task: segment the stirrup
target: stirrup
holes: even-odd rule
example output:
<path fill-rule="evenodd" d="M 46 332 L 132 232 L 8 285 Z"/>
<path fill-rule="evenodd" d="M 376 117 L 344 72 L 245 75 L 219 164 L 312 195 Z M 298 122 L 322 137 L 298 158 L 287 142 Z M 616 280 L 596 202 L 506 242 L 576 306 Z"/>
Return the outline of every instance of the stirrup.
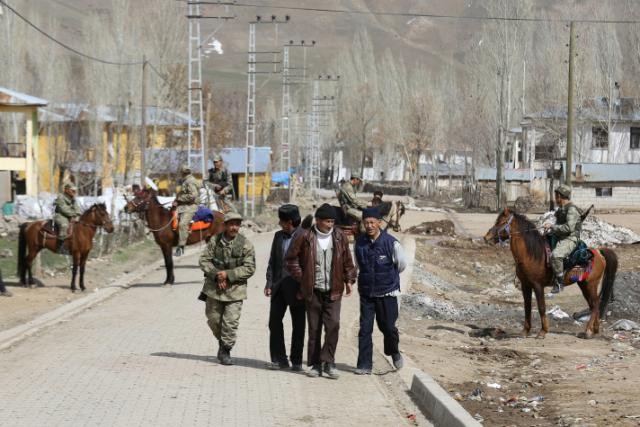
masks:
<path fill-rule="evenodd" d="M 174 256 L 176 256 L 178 257 L 184 254 L 184 247 L 182 246 L 178 246 L 175 251 Z"/>
<path fill-rule="evenodd" d="M 551 291 L 552 294 L 556 294 L 561 293 L 564 287 L 561 281 L 557 280 L 556 280 L 553 287 Z"/>

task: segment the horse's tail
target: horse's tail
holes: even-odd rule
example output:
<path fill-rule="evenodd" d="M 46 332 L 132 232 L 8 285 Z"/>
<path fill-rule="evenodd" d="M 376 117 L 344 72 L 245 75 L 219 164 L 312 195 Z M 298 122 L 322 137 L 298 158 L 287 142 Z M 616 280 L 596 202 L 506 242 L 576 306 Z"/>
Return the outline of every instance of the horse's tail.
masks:
<path fill-rule="evenodd" d="M 600 293 L 600 315 L 602 318 L 606 310 L 606 308 L 613 294 L 615 277 L 618 269 L 618 258 L 614 251 L 608 248 L 604 248 L 599 251 L 605 259 L 606 265 Z"/>
<path fill-rule="evenodd" d="M 309 229 L 311 228 L 313 219 L 313 215 L 309 214 L 302 220 L 301 225 L 300 225 L 302 229 Z"/>
<path fill-rule="evenodd" d="M 26 272 L 27 241 L 26 234 L 26 230 L 29 224 L 30 223 L 24 223 L 19 226 L 18 247 L 17 274 L 21 281 Z"/>

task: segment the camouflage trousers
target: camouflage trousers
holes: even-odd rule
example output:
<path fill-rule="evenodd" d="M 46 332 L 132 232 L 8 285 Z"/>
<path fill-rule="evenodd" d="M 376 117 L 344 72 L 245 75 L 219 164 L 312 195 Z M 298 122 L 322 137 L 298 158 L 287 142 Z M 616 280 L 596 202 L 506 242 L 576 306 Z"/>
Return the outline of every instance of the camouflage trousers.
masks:
<path fill-rule="evenodd" d="M 57 237 L 59 241 L 64 241 L 68 236 L 68 231 L 70 223 L 69 219 L 65 217 L 60 214 L 56 214 L 54 217 L 54 221 L 58 228 L 58 235 Z"/>
<path fill-rule="evenodd" d="M 564 272 L 563 260 L 570 255 L 572 251 L 576 248 L 577 242 L 574 238 L 566 238 L 558 242 L 551 255 L 551 265 L 554 273 L 556 277 L 563 276 Z"/>
<path fill-rule="evenodd" d="M 179 246 L 185 246 L 190 233 L 190 224 L 193 217 L 197 210 L 197 206 L 193 205 L 187 205 L 179 207 L 179 223 L 178 227 L 179 237 Z"/>
<path fill-rule="evenodd" d="M 221 345 L 227 349 L 232 349 L 236 341 L 237 329 L 238 329 L 243 301 L 221 301 L 208 297 L 206 303 L 205 312 L 208 324 L 214 335 Z"/>

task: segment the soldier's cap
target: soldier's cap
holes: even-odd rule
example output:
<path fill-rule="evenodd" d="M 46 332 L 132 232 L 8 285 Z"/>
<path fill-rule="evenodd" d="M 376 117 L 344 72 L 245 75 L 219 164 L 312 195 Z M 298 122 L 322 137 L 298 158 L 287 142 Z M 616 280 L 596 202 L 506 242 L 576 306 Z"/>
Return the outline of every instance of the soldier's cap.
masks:
<path fill-rule="evenodd" d="M 213 158 L 213 160 L 214 162 L 221 161 L 223 160 L 221 156 L 219 155 L 215 155 Z"/>
<path fill-rule="evenodd" d="M 72 183 L 66 183 L 64 186 L 65 191 L 67 189 L 74 191 L 77 191 L 77 187 Z"/>
<path fill-rule="evenodd" d="M 568 199 L 571 197 L 571 189 L 569 186 L 562 184 L 564 185 L 561 185 L 555 189 L 555 193 L 556 193 Z"/>
<path fill-rule="evenodd" d="M 362 177 L 360 173 L 356 171 L 353 171 L 350 176 L 351 179 L 358 179 L 362 180 Z"/>
<path fill-rule="evenodd" d="M 191 171 L 191 169 L 189 165 L 185 163 L 181 165 L 180 170 L 181 173 L 190 173 Z"/>
<path fill-rule="evenodd" d="M 363 220 L 366 218 L 371 218 L 382 219 L 382 216 L 378 208 L 374 207 L 368 207 L 363 210 L 363 212 L 362 216 Z"/>
<path fill-rule="evenodd" d="M 234 212 L 230 212 L 226 214 L 225 213 L 224 221 L 225 223 L 233 220 L 237 220 L 242 221 L 243 219 L 242 215 L 240 213 Z"/>

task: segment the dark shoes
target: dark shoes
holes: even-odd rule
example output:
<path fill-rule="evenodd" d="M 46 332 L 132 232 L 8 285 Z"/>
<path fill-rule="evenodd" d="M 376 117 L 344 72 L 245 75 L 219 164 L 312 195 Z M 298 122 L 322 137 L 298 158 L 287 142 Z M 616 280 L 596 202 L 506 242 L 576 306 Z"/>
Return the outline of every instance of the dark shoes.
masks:
<path fill-rule="evenodd" d="M 174 256 L 178 257 L 184 254 L 184 246 L 178 246 L 175 251 Z"/>
<path fill-rule="evenodd" d="M 324 363 L 324 368 L 323 370 L 327 377 L 331 379 L 338 379 L 340 375 L 340 374 L 336 367 L 334 363 Z"/>
<path fill-rule="evenodd" d="M 372 371 L 371 369 L 365 368 L 358 368 L 354 370 L 354 374 L 359 375 L 371 375 Z"/>
<path fill-rule="evenodd" d="M 562 292 L 564 286 L 563 285 L 563 278 L 556 278 L 555 284 L 554 285 L 551 291 L 552 294 L 557 294 L 561 292 Z"/>
<path fill-rule="evenodd" d="M 289 368 L 289 364 L 286 360 L 281 362 L 273 362 L 267 363 L 267 368 L 273 370 L 284 370 Z"/>
<path fill-rule="evenodd" d="M 291 371 L 298 372 L 304 371 L 303 370 L 302 364 L 292 364 L 291 369 Z"/>
<path fill-rule="evenodd" d="M 221 345 L 220 345 L 218 350 L 217 357 L 221 365 L 233 365 L 233 363 L 230 354 L 230 350 L 225 347 Z"/>
<path fill-rule="evenodd" d="M 6 291 L 0 292 L 0 296 L 9 297 L 13 296 L 13 294 L 7 290 Z"/>
<path fill-rule="evenodd" d="M 306 375 L 309 377 L 315 378 L 321 376 L 322 376 L 322 370 L 320 365 L 313 365 L 309 371 L 307 371 Z"/>
<path fill-rule="evenodd" d="M 396 353 L 391 356 L 392 358 L 393 363 L 394 367 L 398 370 L 402 368 L 404 365 L 404 361 L 402 356 L 400 353 Z"/>
<path fill-rule="evenodd" d="M 69 255 L 69 251 L 67 249 L 64 245 L 64 240 L 58 240 L 56 251 L 58 254 L 65 255 Z"/>

